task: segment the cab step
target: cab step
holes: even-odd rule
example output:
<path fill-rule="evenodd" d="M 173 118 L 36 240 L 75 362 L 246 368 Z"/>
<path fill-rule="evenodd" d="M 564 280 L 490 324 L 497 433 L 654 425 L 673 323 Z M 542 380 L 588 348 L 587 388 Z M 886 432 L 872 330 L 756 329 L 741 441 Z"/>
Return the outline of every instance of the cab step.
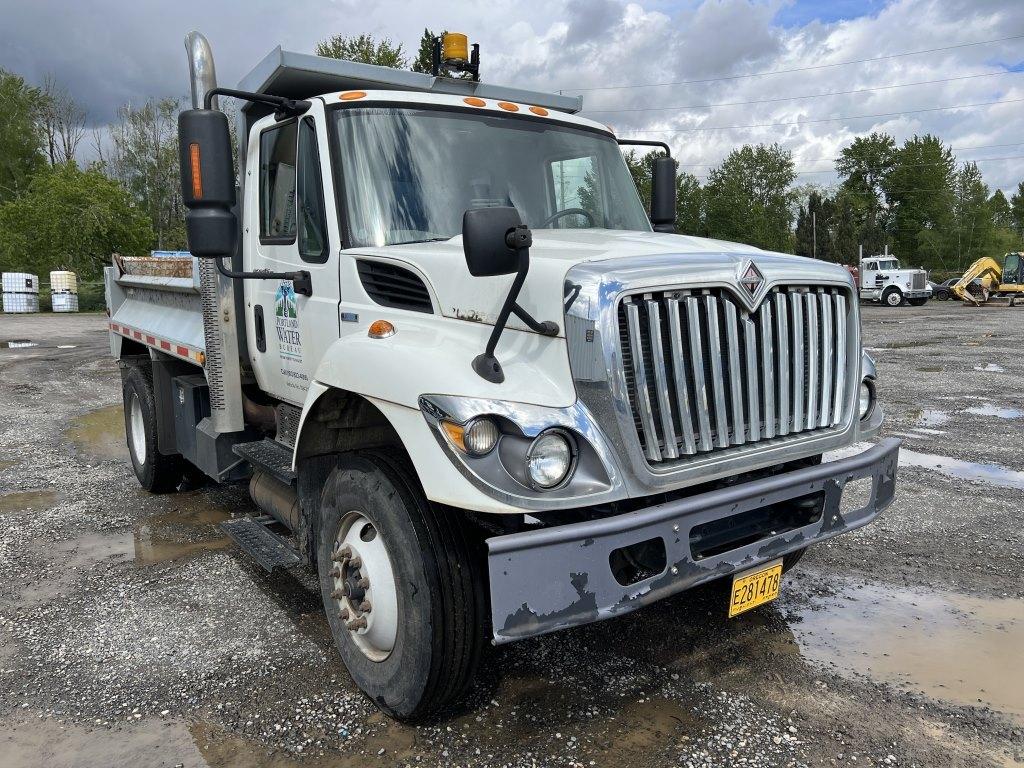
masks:
<path fill-rule="evenodd" d="M 266 472 L 286 485 L 294 485 L 296 480 L 296 473 L 291 469 L 292 457 L 292 449 L 274 440 L 268 438 L 264 440 L 235 444 L 232 451 L 251 465 L 254 470 L 260 470 Z"/>
<path fill-rule="evenodd" d="M 262 516 L 258 518 L 246 517 L 225 521 L 220 524 L 221 529 L 231 537 L 238 546 L 258 563 L 267 573 L 272 572 L 277 568 L 287 568 L 301 564 L 301 559 L 294 547 L 283 538 L 270 530 L 268 526 L 277 523 L 271 516 Z"/>

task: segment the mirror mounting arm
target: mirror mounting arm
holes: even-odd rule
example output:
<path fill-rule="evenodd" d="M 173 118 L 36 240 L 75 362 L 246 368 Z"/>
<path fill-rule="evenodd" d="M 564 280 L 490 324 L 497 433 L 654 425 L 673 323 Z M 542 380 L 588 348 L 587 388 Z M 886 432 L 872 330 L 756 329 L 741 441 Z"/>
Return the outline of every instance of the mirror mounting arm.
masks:
<path fill-rule="evenodd" d="M 294 293 L 307 296 L 312 296 L 311 274 L 304 270 L 293 272 L 274 272 L 267 270 L 258 270 L 249 272 L 232 270 L 226 267 L 222 258 L 215 258 L 218 270 L 223 276 L 234 279 L 267 279 L 288 280 L 292 281 Z"/>
<path fill-rule="evenodd" d="M 472 363 L 473 370 L 487 381 L 499 384 L 504 381 L 504 375 L 501 365 L 494 355 L 497 344 L 508 320 L 510 314 L 514 314 L 535 332 L 548 336 L 557 336 L 560 330 L 558 324 L 551 321 L 538 321 L 516 302 L 525 282 L 529 266 L 529 249 L 532 244 L 532 233 L 526 225 L 519 225 L 507 231 L 505 237 L 506 245 L 516 251 L 518 262 L 518 268 L 510 290 L 497 317 L 484 352 L 476 357 Z"/>

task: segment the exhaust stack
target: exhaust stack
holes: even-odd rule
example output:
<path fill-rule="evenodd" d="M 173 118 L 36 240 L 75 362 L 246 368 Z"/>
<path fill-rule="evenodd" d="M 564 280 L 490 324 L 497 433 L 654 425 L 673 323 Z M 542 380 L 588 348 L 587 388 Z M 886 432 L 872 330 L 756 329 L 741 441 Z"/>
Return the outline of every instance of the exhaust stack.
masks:
<path fill-rule="evenodd" d="M 217 434 L 243 431 L 244 427 L 238 329 L 233 281 L 220 274 L 212 258 L 198 259 L 206 360 L 205 371 L 208 384 L 213 428 Z M 202 109 L 205 93 L 217 87 L 212 49 L 204 36 L 195 30 L 186 35 L 185 43 L 188 59 L 193 109 Z M 212 103 L 214 110 L 219 107 L 215 96 Z"/>

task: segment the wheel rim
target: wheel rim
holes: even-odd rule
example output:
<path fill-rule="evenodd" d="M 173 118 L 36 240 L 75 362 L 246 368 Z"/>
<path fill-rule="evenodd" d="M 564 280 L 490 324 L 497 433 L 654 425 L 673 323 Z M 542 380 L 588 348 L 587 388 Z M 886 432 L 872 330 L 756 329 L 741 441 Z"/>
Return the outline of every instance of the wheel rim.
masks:
<path fill-rule="evenodd" d="M 332 597 L 338 617 L 342 620 L 354 644 L 370 661 L 384 661 L 394 648 L 398 629 L 398 609 L 397 588 L 393 568 L 382 537 L 374 523 L 360 511 L 350 511 L 344 515 L 335 540 L 330 574 L 332 581 Z"/>
<path fill-rule="evenodd" d="M 890 293 L 887 301 L 890 306 L 897 306 L 901 303 L 899 294 L 894 292 Z"/>
<path fill-rule="evenodd" d="M 131 447 L 135 457 L 139 464 L 145 464 L 146 458 L 146 450 L 145 425 L 140 400 L 137 394 L 133 393 L 130 405 L 130 433 L 129 438 Z"/>

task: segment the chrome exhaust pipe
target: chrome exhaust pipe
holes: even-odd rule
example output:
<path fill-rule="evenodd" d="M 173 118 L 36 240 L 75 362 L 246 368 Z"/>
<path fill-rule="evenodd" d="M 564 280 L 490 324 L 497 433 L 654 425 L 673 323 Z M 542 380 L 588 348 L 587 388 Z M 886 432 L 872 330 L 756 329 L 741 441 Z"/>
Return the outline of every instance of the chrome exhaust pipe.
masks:
<path fill-rule="evenodd" d="M 212 259 L 198 259 L 205 348 L 205 373 L 209 387 L 212 423 L 216 433 L 231 433 L 241 431 L 245 428 L 241 392 L 241 368 L 239 360 L 239 336 L 236 321 L 236 305 L 233 281 L 221 275 Z M 215 67 L 211 46 L 205 37 L 197 31 L 187 33 L 184 41 L 188 57 L 192 104 L 194 109 L 203 109 L 205 94 L 217 87 Z M 212 101 L 212 109 L 218 109 L 218 101 L 215 96 Z"/>

